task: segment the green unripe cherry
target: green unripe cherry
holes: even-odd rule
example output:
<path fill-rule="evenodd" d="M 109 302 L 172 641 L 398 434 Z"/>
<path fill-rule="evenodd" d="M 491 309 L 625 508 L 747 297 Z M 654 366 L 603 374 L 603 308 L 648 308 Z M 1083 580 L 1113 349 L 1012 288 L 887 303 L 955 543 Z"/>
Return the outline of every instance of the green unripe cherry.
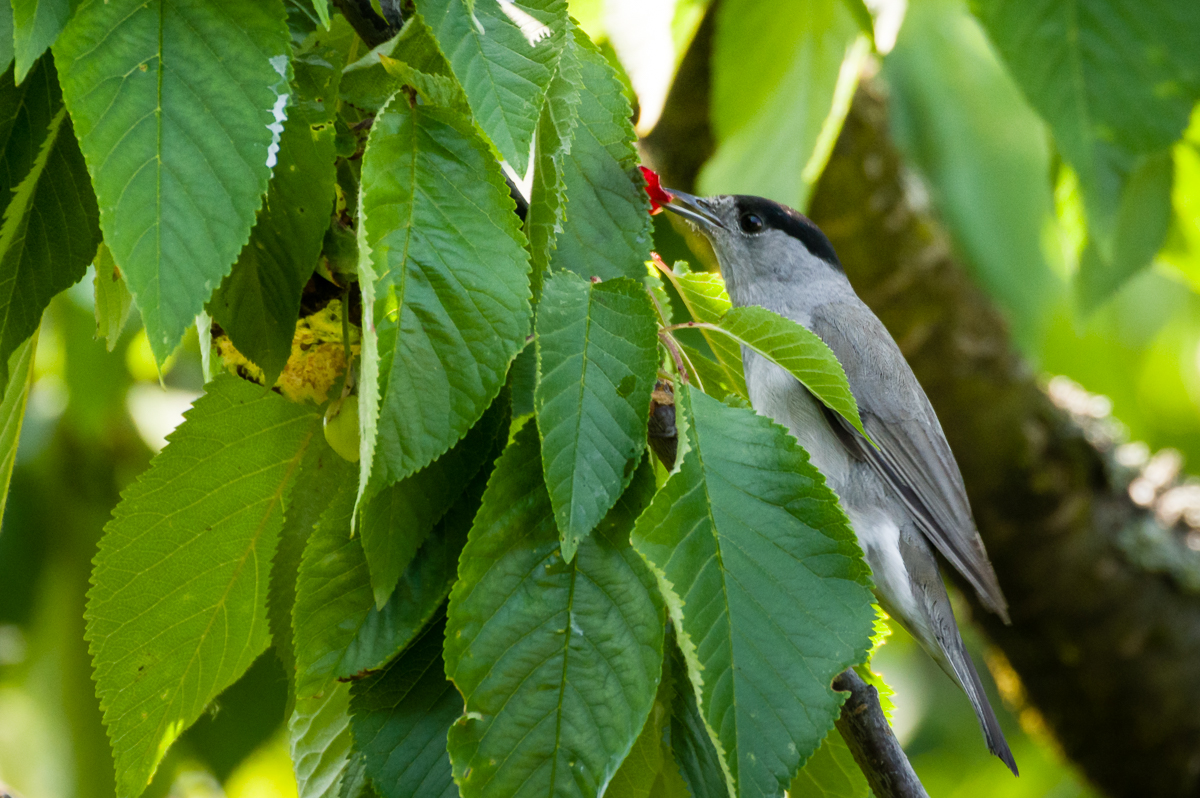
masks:
<path fill-rule="evenodd" d="M 358 462 L 360 458 L 360 440 L 358 398 L 358 394 L 351 394 L 338 401 L 331 403 L 324 416 L 324 435 L 331 448 L 343 458 L 351 462 Z"/>

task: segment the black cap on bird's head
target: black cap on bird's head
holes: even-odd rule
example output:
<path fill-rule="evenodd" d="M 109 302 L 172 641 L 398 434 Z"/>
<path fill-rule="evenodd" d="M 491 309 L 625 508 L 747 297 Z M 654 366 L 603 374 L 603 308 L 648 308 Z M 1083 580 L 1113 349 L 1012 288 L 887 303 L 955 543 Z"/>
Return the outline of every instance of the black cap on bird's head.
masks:
<path fill-rule="evenodd" d="M 766 198 L 749 195 L 721 195 L 703 198 L 665 188 L 673 199 L 665 208 L 692 222 L 712 243 L 720 261 L 723 248 L 721 243 L 732 243 L 736 239 L 742 239 L 742 243 L 754 249 L 752 239 L 758 238 L 764 240 L 775 238 L 780 234 L 787 236 L 802 244 L 808 253 L 839 271 L 842 267 L 831 243 L 822 231 L 807 217 L 791 208 Z"/>

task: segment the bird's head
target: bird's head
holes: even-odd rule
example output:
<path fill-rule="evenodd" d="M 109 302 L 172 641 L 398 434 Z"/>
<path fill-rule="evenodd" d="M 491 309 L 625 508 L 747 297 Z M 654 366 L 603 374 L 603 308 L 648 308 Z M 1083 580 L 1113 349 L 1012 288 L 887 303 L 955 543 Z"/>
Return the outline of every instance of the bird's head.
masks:
<path fill-rule="evenodd" d="M 735 304 L 747 304 L 738 295 L 750 300 L 750 294 L 770 290 L 772 285 L 807 285 L 828 281 L 845 282 L 846 277 L 830 241 L 810 219 L 789 207 L 765 198 L 747 195 L 721 195 L 703 198 L 666 188 L 672 199 L 666 208 L 691 222 L 710 242 Z"/>

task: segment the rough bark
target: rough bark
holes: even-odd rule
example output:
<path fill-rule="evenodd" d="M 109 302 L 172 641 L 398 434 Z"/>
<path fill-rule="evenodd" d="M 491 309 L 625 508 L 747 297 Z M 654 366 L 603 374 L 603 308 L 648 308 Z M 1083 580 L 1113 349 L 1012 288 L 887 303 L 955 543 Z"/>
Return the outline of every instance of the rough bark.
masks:
<path fill-rule="evenodd" d="M 851 693 L 842 707 L 836 725 L 858 765 L 865 775 L 875 798 L 928 798 L 928 795 L 895 737 L 881 707 L 876 689 L 867 683 L 851 668 L 836 676 L 833 682 L 834 689 Z"/>
<path fill-rule="evenodd" d="M 1008 697 L 1022 695 L 1038 710 L 1066 753 L 1098 787 L 1112 795 L 1163 796 L 1200 795 L 1200 534 L 1183 522 L 1200 525 L 1200 506 L 1194 486 L 1173 486 L 1171 457 L 1154 459 L 1141 471 L 1121 465 L 1116 454 L 1117 437 L 1096 401 L 1066 385 L 1051 399 L 1011 344 L 1003 318 L 958 262 L 930 210 L 906 192 L 906 175 L 888 132 L 886 103 L 879 85 L 867 80 L 858 92 L 829 164 L 815 191 L 810 215 L 831 239 L 855 287 L 894 335 L 931 399 L 963 473 L 976 519 L 1008 600 L 1013 624 L 1007 627 L 972 600 L 973 615 L 1022 682 Z M 711 152 L 711 135 L 697 130 L 697 120 L 707 119 L 707 45 L 702 37 L 688 54 L 658 129 L 642 143 L 667 184 L 690 190 L 699 163 Z"/>

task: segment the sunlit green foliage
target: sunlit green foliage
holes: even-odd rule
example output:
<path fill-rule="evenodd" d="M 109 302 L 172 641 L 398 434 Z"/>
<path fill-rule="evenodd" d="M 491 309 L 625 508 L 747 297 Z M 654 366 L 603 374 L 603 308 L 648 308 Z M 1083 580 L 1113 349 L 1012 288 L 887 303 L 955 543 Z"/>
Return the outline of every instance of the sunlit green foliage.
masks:
<path fill-rule="evenodd" d="M 797 324 L 756 308 L 731 309 L 720 275 L 646 261 L 682 243 L 648 214 L 634 130 L 651 61 L 666 87 L 707 3 L 679 0 L 673 20 L 652 20 L 638 4 L 555 0 L 362 0 L 353 24 L 326 0 L 11 0 L 0 11 L 0 438 L 0 718 L 0 776 L 30 798 L 193 794 L 199 784 L 244 796 L 255 778 L 274 779 L 304 798 L 604 795 L 632 798 L 866 795 L 865 783 L 832 725 L 842 701 L 829 681 L 875 645 L 869 574 L 835 498 L 792 436 L 746 407 L 741 351 L 753 350 L 787 368 L 830 408 L 859 424 L 843 370 L 826 346 Z M 700 172 L 701 191 L 761 193 L 803 209 L 828 157 L 865 64 L 881 59 L 898 143 L 972 273 L 1009 315 L 1015 338 L 1034 361 L 1108 393 L 1133 431 L 1200 455 L 1200 129 L 1195 4 L 1136 0 L 913 2 L 895 45 L 881 33 L 890 10 L 858 0 L 725 1 L 713 21 L 711 95 L 698 116 L 711 122 L 714 154 Z M 961 700 L 917 729 L 917 769 L 937 788 L 969 784 L 973 796 L 1048 792 L 1068 778 L 1046 751 L 1012 730 L 1024 780 L 1012 791 L 957 764 L 985 755 Z M 672 389 L 680 442 L 675 464 L 651 465 L 646 419 Z M 359 406 L 358 464 L 346 461 L 321 435 L 326 409 L 340 401 Z M 372 50 L 360 34 L 381 10 L 395 38 Z M 875 661 L 911 675 L 904 635 Z M 521 218 L 503 167 L 530 186 Z M 305 321 L 339 307 L 320 339 Z M 920 702 L 920 691 L 898 691 L 898 717 Z M 643 58 L 629 57 L 628 32 L 644 35 Z"/>

